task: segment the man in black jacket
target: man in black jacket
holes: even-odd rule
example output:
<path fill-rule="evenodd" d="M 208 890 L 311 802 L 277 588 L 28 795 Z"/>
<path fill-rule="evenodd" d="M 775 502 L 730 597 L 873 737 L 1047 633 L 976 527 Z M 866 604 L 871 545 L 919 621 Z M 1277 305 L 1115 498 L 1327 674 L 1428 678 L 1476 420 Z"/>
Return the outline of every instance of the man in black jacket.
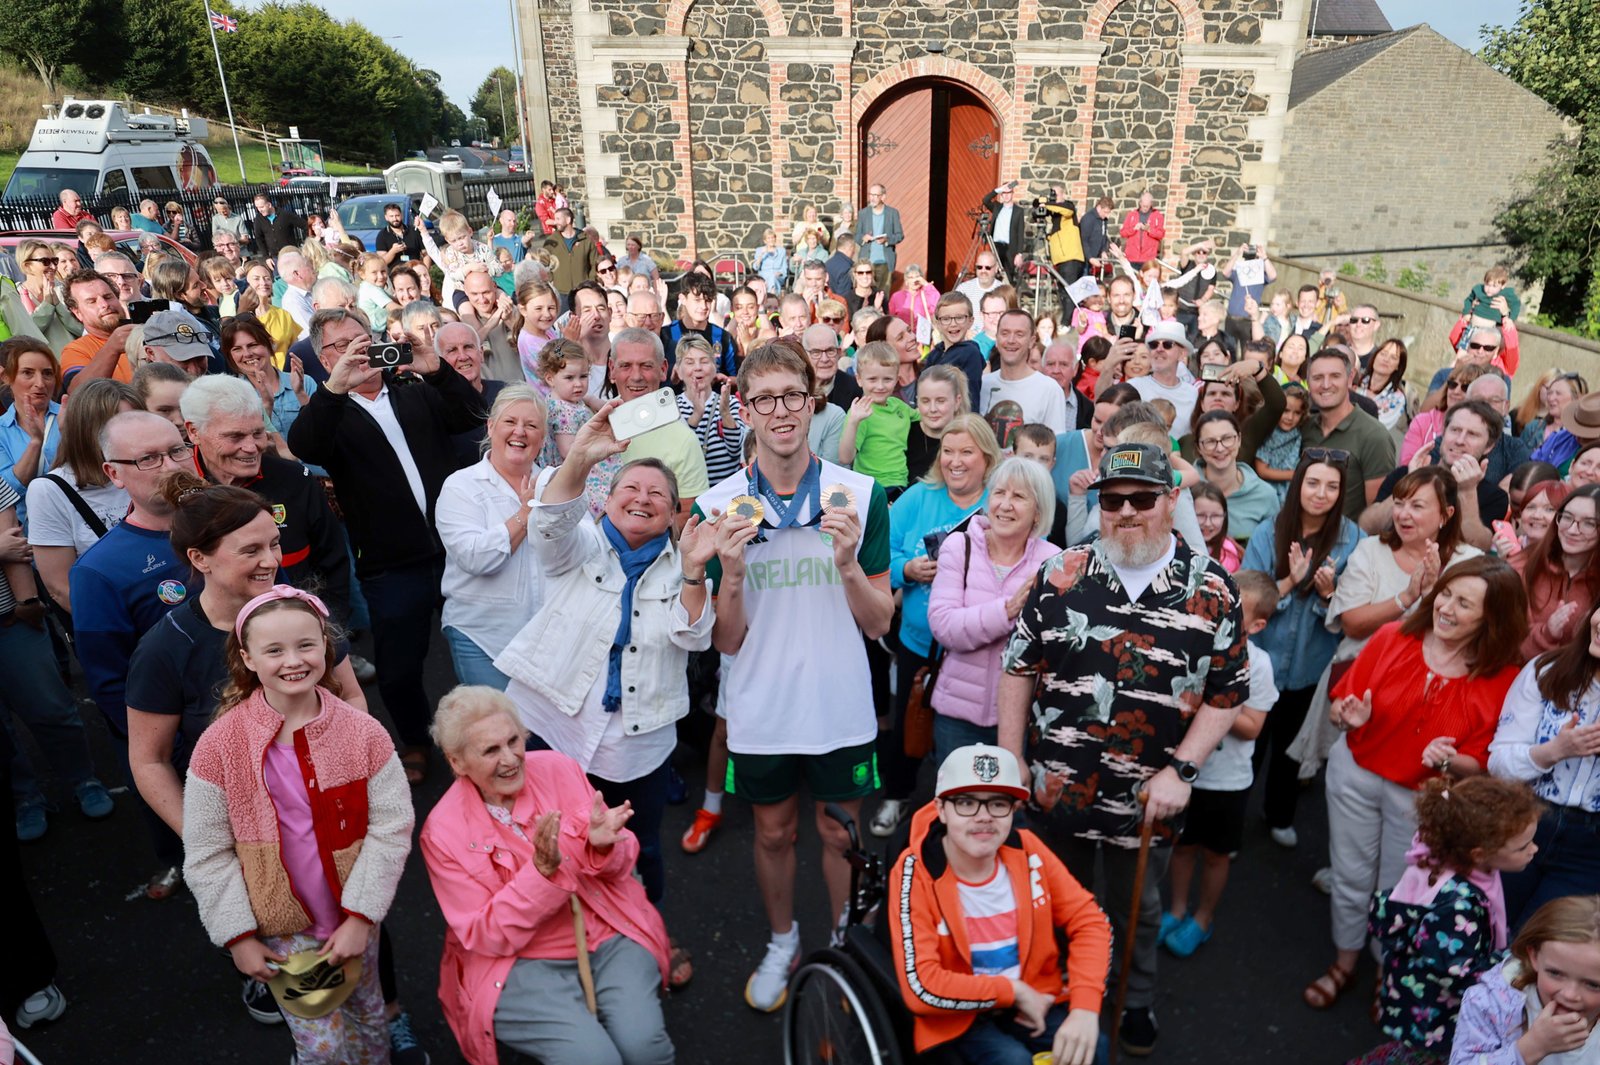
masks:
<path fill-rule="evenodd" d="M 984 209 L 991 213 L 990 231 L 1002 268 L 1014 284 L 1018 284 L 1023 260 L 1029 249 L 1026 243 L 1028 208 L 1014 202 L 1018 182 L 1010 182 L 986 194 L 982 200 Z"/>
<path fill-rule="evenodd" d="M 253 199 L 257 214 L 251 225 L 253 239 L 257 249 L 268 258 L 275 260 L 279 252 L 286 246 L 299 244 L 305 235 L 305 220 L 291 210 L 276 208 L 266 194 L 259 194 Z"/>
<path fill-rule="evenodd" d="M 370 364 L 371 333 L 368 319 L 358 308 L 318 310 L 312 319 L 310 333 L 314 350 L 329 374 L 328 382 L 312 395 L 287 434 L 290 448 L 303 461 L 322 466 L 330 474 L 356 556 L 356 571 L 371 613 L 380 693 L 398 732 L 408 779 L 419 783 L 426 771 L 431 705 L 423 685 L 423 666 L 433 629 L 433 612 L 439 604 L 444 552 L 434 527 L 434 507 L 443 483 L 455 468 L 451 435 L 481 425 L 486 417 L 479 394 L 437 354 L 427 333 L 408 335 L 413 348 L 412 374 L 396 375 Z"/>
<path fill-rule="evenodd" d="M 344 535 L 318 482 L 301 464 L 278 456 L 264 420 L 262 397 L 248 381 L 228 375 L 206 375 L 186 388 L 179 402 L 189 439 L 195 446 L 193 460 L 195 473 L 210 482 L 247 488 L 267 502 L 280 533 L 283 572 L 294 585 L 317 590 L 341 624 L 349 619 L 350 583 L 349 556 Z"/>

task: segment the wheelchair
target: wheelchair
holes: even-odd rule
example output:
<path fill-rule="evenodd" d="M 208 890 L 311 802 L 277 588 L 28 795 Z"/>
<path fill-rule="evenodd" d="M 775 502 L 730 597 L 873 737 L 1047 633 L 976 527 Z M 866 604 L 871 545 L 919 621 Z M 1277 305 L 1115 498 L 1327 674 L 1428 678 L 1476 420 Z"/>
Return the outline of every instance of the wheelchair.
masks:
<path fill-rule="evenodd" d="M 847 831 L 851 844 L 846 854 L 851 880 L 847 909 L 835 945 L 808 955 L 790 979 L 783 1014 L 784 1065 L 955 1065 L 959 1060 L 949 1048 L 938 1048 L 923 1055 L 915 1054 L 910 1013 L 903 1004 L 883 905 L 887 895 L 887 858 L 883 855 L 870 853 L 863 847 L 855 820 L 832 802 L 824 811 Z M 904 848 L 909 829 L 903 827 L 887 850 L 896 855 Z"/>

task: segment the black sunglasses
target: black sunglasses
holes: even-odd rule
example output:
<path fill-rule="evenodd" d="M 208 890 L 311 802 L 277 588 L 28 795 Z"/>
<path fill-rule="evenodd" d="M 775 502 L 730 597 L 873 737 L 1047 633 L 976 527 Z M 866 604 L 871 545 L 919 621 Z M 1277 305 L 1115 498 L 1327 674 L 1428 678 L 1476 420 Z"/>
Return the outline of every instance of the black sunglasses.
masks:
<path fill-rule="evenodd" d="M 1342 449 L 1324 448 L 1319 447 L 1302 450 L 1302 465 L 1308 465 L 1314 463 L 1323 463 L 1341 467 L 1347 465 L 1351 456 L 1350 452 Z"/>
<path fill-rule="evenodd" d="M 1475 342 L 1469 342 L 1467 346 L 1468 350 L 1494 352 L 1499 350 L 1500 345 L 1491 343 L 1487 344 Z"/>
<path fill-rule="evenodd" d="M 1123 510 L 1125 504 L 1131 504 L 1136 512 L 1147 512 L 1154 508 L 1163 493 L 1158 491 L 1141 491 L 1124 493 L 1101 491 L 1099 495 L 1099 503 L 1103 513 L 1114 514 Z"/>

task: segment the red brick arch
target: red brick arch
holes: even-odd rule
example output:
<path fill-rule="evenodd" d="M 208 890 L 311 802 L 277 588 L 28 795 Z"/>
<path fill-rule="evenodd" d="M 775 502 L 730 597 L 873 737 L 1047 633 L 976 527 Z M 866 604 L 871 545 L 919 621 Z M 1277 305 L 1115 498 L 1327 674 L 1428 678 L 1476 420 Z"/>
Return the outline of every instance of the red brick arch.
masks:
<path fill-rule="evenodd" d="M 1197 0 L 1167 0 L 1179 13 L 1183 29 L 1183 38 L 1186 43 L 1202 43 L 1204 38 L 1202 17 Z M 1085 24 L 1085 41 L 1099 41 L 1106 22 L 1113 10 L 1125 3 L 1134 0 L 1097 0 Z"/>
<path fill-rule="evenodd" d="M 858 89 L 852 99 L 853 121 L 859 124 L 874 102 L 886 92 L 912 79 L 930 77 L 942 78 L 962 84 L 984 99 L 998 117 L 1003 131 L 1010 125 L 1015 103 L 1011 93 L 998 80 L 971 64 L 939 55 L 929 55 L 905 61 L 881 71 Z"/>
<path fill-rule="evenodd" d="M 753 0 L 766 25 L 768 37 L 783 37 L 788 35 L 788 25 L 779 0 Z M 670 0 L 667 11 L 665 29 L 668 36 L 684 36 L 688 13 L 696 0 Z"/>

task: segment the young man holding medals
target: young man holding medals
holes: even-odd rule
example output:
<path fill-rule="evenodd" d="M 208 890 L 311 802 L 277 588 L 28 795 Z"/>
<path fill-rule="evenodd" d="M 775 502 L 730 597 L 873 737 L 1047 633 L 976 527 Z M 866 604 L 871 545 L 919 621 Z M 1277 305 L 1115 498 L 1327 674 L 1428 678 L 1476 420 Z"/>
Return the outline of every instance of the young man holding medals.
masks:
<path fill-rule="evenodd" d="M 765 956 L 746 986 L 745 999 L 753 1008 L 770 1013 L 783 1005 L 788 977 L 800 960 L 799 930 L 792 913 L 799 792 L 803 781 L 814 799 L 833 920 L 843 911 L 848 888 L 847 835 L 822 810 L 831 800 L 858 817 L 860 800 L 878 787 L 874 751 L 877 727 L 864 640 L 882 637 L 891 625 L 888 506 L 884 492 L 872 479 L 816 457 L 806 445 L 815 394 L 814 371 L 797 343 L 779 340 L 755 349 L 740 366 L 737 383 L 744 418 L 756 440 L 756 459 L 697 499 L 695 512 L 717 523 L 717 555 L 706 569 L 718 602 L 712 642 L 733 660 L 723 679 L 730 758 L 726 789 L 755 805 L 755 868 L 772 932 Z"/>

